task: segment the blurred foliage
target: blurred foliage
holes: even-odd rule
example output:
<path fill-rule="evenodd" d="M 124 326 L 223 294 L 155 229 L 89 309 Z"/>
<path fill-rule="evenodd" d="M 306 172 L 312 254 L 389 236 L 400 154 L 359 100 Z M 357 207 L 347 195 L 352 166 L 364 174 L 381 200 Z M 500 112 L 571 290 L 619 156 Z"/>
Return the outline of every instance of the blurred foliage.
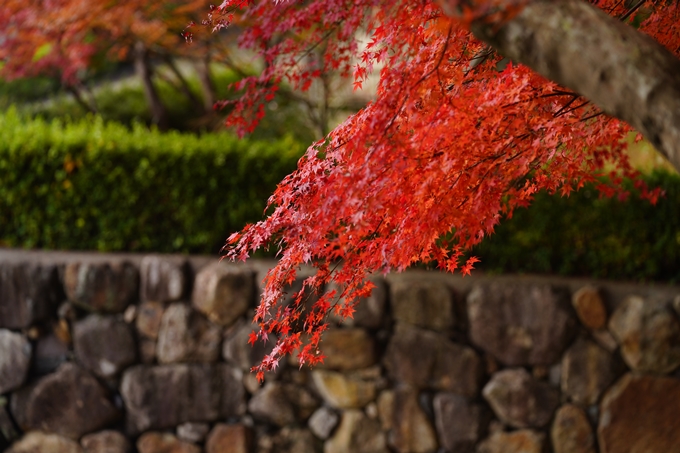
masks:
<path fill-rule="evenodd" d="M 591 185 L 566 198 L 539 192 L 530 208 L 517 210 L 511 219 L 502 220 L 495 234 L 486 239 L 472 253 L 482 259 L 479 268 L 496 273 L 544 273 L 614 279 L 680 282 L 680 175 L 665 171 L 655 171 L 644 177 L 649 187 L 662 187 L 666 194 L 655 205 L 636 196 L 631 182 L 626 183 L 632 194 L 625 202 L 614 198 L 602 198 Z"/>
<path fill-rule="evenodd" d="M 122 125 L 103 121 L 101 117 L 90 117 L 77 121 L 28 119 L 11 109 L 0 117 L 0 246 L 81 250 L 216 253 L 229 234 L 262 217 L 266 201 L 280 180 L 294 169 L 303 149 L 290 135 L 278 141 L 241 140 L 225 132 L 199 136 L 176 132 L 162 133 L 134 123 L 131 129 Z"/>

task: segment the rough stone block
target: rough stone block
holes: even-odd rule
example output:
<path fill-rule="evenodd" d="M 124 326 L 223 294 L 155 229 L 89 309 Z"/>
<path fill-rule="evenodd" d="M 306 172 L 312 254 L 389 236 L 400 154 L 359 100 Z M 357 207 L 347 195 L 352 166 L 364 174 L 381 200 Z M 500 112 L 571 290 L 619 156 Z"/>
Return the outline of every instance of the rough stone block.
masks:
<path fill-rule="evenodd" d="M 137 268 L 129 262 L 80 262 L 67 264 L 64 271 L 64 289 L 69 300 L 87 310 L 96 312 L 115 313 L 122 313 L 128 306 L 137 300 L 139 288 L 139 274 Z"/>
<path fill-rule="evenodd" d="M 108 378 L 116 376 L 126 367 L 135 363 L 137 359 L 137 349 L 132 331 L 129 325 L 113 316 L 105 316 L 93 314 L 75 323 L 73 328 L 74 336 L 74 349 L 76 357 L 81 364 L 98 376 Z"/>
<path fill-rule="evenodd" d="M 140 265 L 140 300 L 145 301 L 151 301 L 164 303 L 179 300 L 185 297 L 188 293 L 190 268 L 186 258 L 174 256 L 156 255 L 150 255 L 143 258 Z"/>
<path fill-rule="evenodd" d="M 194 310 L 186 304 L 180 303 L 174 303 L 167 308 L 163 315 L 159 332 L 156 352 L 159 363 L 196 362 L 214 362 L 218 360 L 220 353 L 222 338 L 221 327 L 211 322 L 204 316 Z"/>
<path fill-rule="evenodd" d="M 21 386 L 24 382 L 30 365 L 32 350 L 30 342 L 23 335 L 4 329 L 0 329 L 0 394 L 4 394 Z"/>
<path fill-rule="evenodd" d="M 401 322 L 436 331 L 445 331 L 453 327 L 455 322 L 454 313 L 453 296 L 450 289 L 443 282 L 433 281 L 408 281 L 396 280 L 390 286 L 392 312 L 395 320 Z"/>
<path fill-rule="evenodd" d="M 0 328 L 19 329 L 28 327 L 34 323 L 45 319 L 56 309 L 61 293 L 56 266 L 27 263 L 7 263 L 0 263 Z"/>
<path fill-rule="evenodd" d="M 252 271 L 228 266 L 222 263 L 217 262 L 204 268 L 196 275 L 192 296 L 192 303 L 199 311 L 203 313 L 213 322 L 223 326 L 229 326 L 245 313 L 249 306 L 254 303 L 255 289 Z"/>

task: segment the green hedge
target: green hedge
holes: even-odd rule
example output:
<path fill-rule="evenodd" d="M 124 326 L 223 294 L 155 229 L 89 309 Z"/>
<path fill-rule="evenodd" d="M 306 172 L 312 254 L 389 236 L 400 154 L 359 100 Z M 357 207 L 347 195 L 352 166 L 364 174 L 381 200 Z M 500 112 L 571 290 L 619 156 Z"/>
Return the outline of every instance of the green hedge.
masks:
<path fill-rule="evenodd" d="M 680 175 L 665 172 L 656 172 L 644 177 L 650 187 L 662 187 L 667 194 L 654 205 L 634 195 L 624 202 L 611 198 L 600 198 L 598 193 L 591 185 L 566 198 L 540 193 L 529 208 L 516 211 L 512 219 L 502 221 L 495 234 L 484 241 L 474 252 L 482 261 L 480 268 L 494 272 L 546 273 L 614 279 L 680 281 Z"/>
<path fill-rule="evenodd" d="M 27 120 L 12 110 L 0 115 L 0 245 L 10 247 L 205 253 L 216 253 L 230 233 L 239 229 L 246 223 L 260 219 L 267 199 L 280 180 L 294 169 L 303 148 L 290 137 L 274 142 L 241 140 L 227 133 L 198 136 L 176 133 L 159 133 L 137 125 L 131 129 L 93 117 L 76 122 Z"/>

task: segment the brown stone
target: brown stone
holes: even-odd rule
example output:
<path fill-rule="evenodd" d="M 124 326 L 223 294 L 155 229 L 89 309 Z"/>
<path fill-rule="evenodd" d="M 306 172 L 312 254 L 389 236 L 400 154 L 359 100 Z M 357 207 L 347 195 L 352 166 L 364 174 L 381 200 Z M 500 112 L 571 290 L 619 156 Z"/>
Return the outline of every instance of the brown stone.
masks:
<path fill-rule="evenodd" d="M 132 450 L 132 446 L 125 436 L 120 432 L 111 430 L 107 430 L 84 436 L 80 441 L 85 453 L 130 453 Z"/>
<path fill-rule="evenodd" d="M 159 363 L 198 362 L 216 362 L 220 355 L 222 336 L 221 327 L 209 321 L 206 317 L 194 310 L 188 304 L 178 303 L 173 303 L 165 310 L 161 322 L 156 352 Z"/>
<path fill-rule="evenodd" d="M 680 441 L 680 418 L 677 413 L 680 406 L 680 379 L 667 377 L 657 377 L 646 375 L 638 376 L 628 373 L 607 391 L 600 406 L 600 414 L 598 428 L 598 442 L 601 453 L 668 453 L 677 451 Z"/>
<path fill-rule="evenodd" d="M 478 355 L 472 348 L 449 341 L 444 335 L 398 323 L 389 342 L 384 358 L 384 363 L 390 378 L 397 382 L 408 384 L 420 389 L 430 388 L 435 390 L 448 391 L 472 397 L 478 395 L 482 374 L 482 362 Z"/>
<path fill-rule="evenodd" d="M 441 445 L 445 450 L 460 453 L 472 452 L 476 443 L 480 440 L 482 435 L 485 431 L 490 418 L 487 410 L 480 404 L 474 403 L 464 396 L 448 393 L 438 393 L 434 398 L 433 403 L 435 422 Z"/>
<path fill-rule="evenodd" d="M 11 397 L 11 413 L 23 431 L 38 430 L 55 433 L 73 439 L 78 439 L 83 435 L 104 428 L 119 418 L 120 414 L 109 400 L 106 391 L 97 380 L 82 368 L 72 363 L 65 363 L 55 372 L 40 379 L 36 384 L 22 388 Z"/>
<path fill-rule="evenodd" d="M 158 366 L 139 365 L 128 369 L 124 372 L 120 388 L 127 412 L 127 430 L 133 435 L 151 429 L 170 429 L 184 422 L 210 422 L 221 418 L 239 416 L 245 412 L 245 391 L 241 383 L 242 375 L 241 371 L 224 364 L 210 365 L 200 365 L 177 364 Z"/>
<path fill-rule="evenodd" d="M 41 376 L 53 372 L 62 364 L 69 360 L 72 355 L 71 349 L 68 344 L 63 341 L 63 339 L 56 335 L 52 330 L 42 335 L 35 340 L 35 346 L 33 349 L 32 367 L 29 373 Z"/>
<path fill-rule="evenodd" d="M 315 440 L 311 432 L 304 429 L 288 427 L 283 427 L 276 435 L 271 438 L 271 443 L 270 448 L 264 449 L 258 448 L 258 452 L 265 453 L 316 453 Z"/>
<path fill-rule="evenodd" d="M 75 323 L 73 328 L 74 336 L 74 350 L 76 357 L 81 364 L 96 375 L 105 378 L 114 377 L 126 367 L 136 362 L 137 358 L 136 345 L 131 326 L 113 316 L 104 316 L 93 314 Z"/>
<path fill-rule="evenodd" d="M 418 399 L 418 393 L 411 388 L 402 387 L 395 390 L 394 397 L 394 401 L 392 429 L 389 441 L 390 445 L 394 447 L 399 453 L 424 453 L 436 451 L 438 446 L 436 432 L 431 422 L 419 404 Z"/>
<path fill-rule="evenodd" d="M 253 367 L 261 362 L 264 356 L 272 351 L 277 340 L 277 336 L 270 334 L 266 343 L 258 340 L 255 344 L 248 343 L 250 333 L 258 330 L 257 325 L 244 320 L 238 322 L 231 328 L 229 333 L 224 338 L 222 350 L 222 357 L 227 361 L 239 367 L 245 372 L 249 372 Z"/>
<path fill-rule="evenodd" d="M 144 302 L 138 306 L 136 321 L 136 328 L 140 335 L 150 339 L 157 339 L 161 324 L 162 317 L 166 307 L 161 302 Z"/>
<path fill-rule="evenodd" d="M 157 344 L 155 340 L 141 337 L 138 341 L 138 345 L 139 355 L 141 363 L 148 364 L 154 363 L 156 360 L 156 348 Z"/>
<path fill-rule="evenodd" d="M 568 396 L 575 403 L 586 406 L 596 404 L 604 390 L 609 386 L 624 369 L 623 364 L 610 353 L 591 341 L 579 337 L 563 356 L 561 364 L 561 389 L 564 395 Z"/>
<path fill-rule="evenodd" d="M 261 390 L 253 395 L 248 404 L 248 411 L 257 419 L 279 426 L 283 426 L 294 423 L 296 418 L 294 407 L 283 385 L 277 382 L 267 382 Z"/>
<path fill-rule="evenodd" d="M 337 412 L 325 406 L 316 410 L 308 420 L 308 425 L 311 432 L 319 438 L 324 440 L 330 437 L 331 434 L 338 424 L 339 420 L 339 416 Z"/>
<path fill-rule="evenodd" d="M 59 284 L 56 266 L 43 265 L 30 263 L 7 263 L 0 263 L 0 328 L 17 329 L 26 328 L 38 321 L 45 320 L 56 307 L 59 297 Z"/>
<path fill-rule="evenodd" d="M 570 403 L 559 408 L 555 415 L 550 434 L 554 453 L 596 453 L 594 433 L 586 414 L 582 409 Z"/>
<path fill-rule="evenodd" d="M 591 286 L 584 286 L 573 294 L 572 299 L 572 304 L 581 323 L 588 328 L 593 330 L 605 328 L 607 321 L 607 314 L 604 302 L 598 289 Z"/>
<path fill-rule="evenodd" d="M 30 365 L 32 349 L 31 344 L 23 335 L 4 329 L 0 329 L 0 394 L 4 394 L 21 386 L 24 382 Z"/>
<path fill-rule="evenodd" d="M 225 326 L 229 326 L 245 313 L 249 306 L 254 303 L 255 289 L 252 271 L 227 265 L 217 262 L 203 268 L 197 275 L 195 279 L 192 300 L 193 306 L 203 313 L 214 323 Z"/>
<path fill-rule="evenodd" d="M 378 415 L 383 431 L 389 431 L 393 428 L 395 392 L 389 389 L 381 392 L 378 397 L 377 406 Z"/>
<path fill-rule="evenodd" d="M 352 408 L 361 408 L 376 398 L 376 387 L 375 383 L 371 381 L 367 381 L 354 377 L 335 372 L 316 370 L 312 374 L 313 381 L 318 392 L 327 404 L 332 407 L 341 409 Z"/>
<path fill-rule="evenodd" d="M 228 424 L 219 423 L 211 430 L 208 436 L 205 447 L 206 453 L 250 453 L 253 441 L 253 437 L 250 428 L 242 424 L 226 425 Z"/>
<path fill-rule="evenodd" d="M 455 321 L 454 316 L 453 297 L 449 288 L 443 283 L 436 281 L 409 281 L 395 280 L 390 286 L 392 312 L 395 320 L 401 322 L 428 329 L 439 331 L 445 331 L 453 327 Z"/>
<path fill-rule="evenodd" d="M 174 256 L 149 255 L 143 258 L 140 265 L 140 299 L 143 301 L 170 302 L 182 299 L 187 294 L 188 284 L 188 278 L 189 267 L 186 258 Z"/>
<path fill-rule="evenodd" d="M 493 433 L 486 439 L 478 445 L 477 453 L 540 453 L 544 452 L 545 434 L 530 430 L 519 430 L 510 432 L 497 431 Z"/>
<path fill-rule="evenodd" d="M 550 365 L 558 361 L 563 351 L 568 345 L 574 330 L 575 321 L 568 299 L 567 293 L 548 285 L 497 283 L 476 285 L 467 297 L 467 305 L 470 327 L 470 338 L 475 345 L 490 353 L 507 366 L 539 365 Z"/>
<path fill-rule="evenodd" d="M 622 357 L 629 367 L 637 371 L 667 374 L 680 366 L 680 323 L 667 302 L 655 300 L 646 300 L 637 296 L 629 296 L 616 309 L 612 315 L 609 324 L 609 329 L 620 344 Z"/>
<path fill-rule="evenodd" d="M 38 431 L 27 432 L 19 441 L 17 441 L 4 453 L 84 453 L 81 447 L 74 441 L 56 434 L 45 433 Z"/>
<path fill-rule="evenodd" d="M 140 437 L 137 442 L 137 449 L 139 453 L 201 453 L 201 449 L 197 446 L 187 442 L 182 441 L 170 433 L 148 432 Z"/>
<path fill-rule="evenodd" d="M 367 417 L 362 411 L 354 409 L 343 411 L 340 423 L 332 437 L 325 442 L 324 447 L 324 453 L 388 453 L 385 436 L 381 430 L 378 422 Z"/>
<path fill-rule="evenodd" d="M 547 425 L 559 403 L 559 392 L 545 382 L 536 380 L 523 368 L 506 369 L 495 374 L 484 388 L 482 394 L 500 420 L 516 428 L 524 428 L 533 427 L 540 428 Z"/>
<path fill-rule="evenodd" d="M 64 288 L 67 296 L 70 301 L 90 311 L 113 313 L 121 313 L 132 303 L 137 299 L 139 288 L 139 274 L 137 268 L 127 262 L 109 262 L 103 263 L 85 262 L 67 264 L 64 271 Z"/>
<path fill-rule="evenodd" d="M 358 328 L 334 328 L 325 332 L 321 346 L 321 350 L 326 357 L 323 364 L 318 366 L 321 368 L 346 371 L 369 367 L 376 363 L 376 359 L 375 343 L 373 339 L 366 330 Z"/>

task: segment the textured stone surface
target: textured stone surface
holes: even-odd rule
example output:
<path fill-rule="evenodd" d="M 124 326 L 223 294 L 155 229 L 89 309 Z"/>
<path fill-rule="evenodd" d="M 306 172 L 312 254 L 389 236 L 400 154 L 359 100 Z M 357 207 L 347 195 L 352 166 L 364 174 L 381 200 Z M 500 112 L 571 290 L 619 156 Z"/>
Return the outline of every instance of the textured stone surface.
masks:
<path fill-rule="evenodd" d="M 598 442 L 601 453 L 666 453 L 677 450 L 680 443 L 680 418 L 677 411 L 680 406 L 680 379 L 667 377 L 641 376 L 626 374 L 613 386 L 608 390 L 602 401 L 598 426 Z"/>
<path fill-rule="evenodd" d="M 214 362 L 218 360 L 220 353 L 222 337 L 221 327 L 209 321 L 206 317 L 192 309 L 189 305 L 181 303 L 173 303 L 165 311 L 162 317 L 158 338 L 156 353 L 159 363 L 198 362 Z"/>
<path fill-rule="evenodd" d="M 392 428 L 389 439 L 389 444 L 395 448 L 398 452 L 405 453 L 409 452 L 416 453 L 425 453 L 437 450 L 438 444 L 435 430 L 427 416 L 419 404 L 418 397 L 418 393 L 412 389 L 404 387 L 395 390 L 394 395 L 393 417 Z"/>
<path fill-rule="evenodd" d="M 0 263 L 0 328 L 18 329 L 27 327 L 35 322 L 47 318 L 52 310 L 56 310 L 60 291 L 56 266 L 43 265 L 26 263 Z"/>
<path fill-rule="evenodd" d="M 35 342 L 33 350 L 32 366 L 29 374 L 39 375 L 41 376 L 52 372 L 58 368 L 61 364 L 65 362 L 73 355 L 69 345 L 65 338 L 56 335 L 54 331 L 50 331 L 45 334 L 40 336 Z"/>
<path fill-rule="evenodd" d="M 482 361 L 473 349 L 450 341 L 443 335 L 398 323 L 389 343 L 384 358 L 384 363 L 389 375 L 394 381 L 408 384 L 421 389 L 429 388 L 457 393 L 468 396 L 475 396 L 479 390 L 482 373 Z"/>
<path fill-rule="evenodd" d="M 470 325 L 470 339 L 477 346 L 490 353 L 503 363 L 510 366 L 529 365 L 549 365 L 557 362 L 572 337 L 575 320 L 566 293 L 548 285 L 512 284 L 491 283 L 475 286 L 467 297 L 467 306 Z"/>
<path fill-rule="evenodd" d="M 69 300 L 86 309 L 97 312 L 119 313 L 124 311 L 127 307 L 137 299 L 139 288 L 139 274 L 137 268 L 130 263 L 126 262 L 96 263 L 92 262 L 68 263 L 64 271 L 64 289 Z"/>
<path fill-rule="evenodd" d="M 261 437 L 257 450 L 258 453 L 317 453 L 318 449 L 315 446 L 315 440 L 313 435 L 308 430 L 290 427 L 285 427 L 273 436 Z"/>
<path fill-rule="evenodd" d="M 150 339 L 157 339 L 160 329 L 162 317 L 166 307 L 161 302 L 144 302 L 138 306 L 136 318 L 136 329 L 140 335 Z"/>
<path fill-rule="evenodd" d="M 80 441 L 85 453 L 132 453 L 132 445 L 124 435 L 117 431 L 107 430 L 84 436 Z"/>
<path fill-rule="evenodd" d="M 388 453 L 385 436 L 381 430 L 379 423 L 375 420 L 369 418 L 360 410 L 351 409 L 343 411 L 340 423 L 332 437 L 325 442 L 324 447 L 324 453 Z"/>
<path fill-rule="evenodd" d="M 586 406 L 597 403 L 602 393 L 616 378 L 624 369 L 623 364 L 610 353 L 592 341 L 580 338 L 564 353 L 561 364 L 561 389 L 564 395 L 568 396 L 575 403 Z"/>
<path fill-rule="evenodd" d="M 436 426 L 441 447 L 448 451 L 460 453 L 473 452 L 475 445 L 480 439 L 489 421 L 490 415 L 481 404 L 474 403 L 464 396 L 448 393 L 440 393 L 434 396 L 433 405 Z"/>
<path fill-rule="evenodd" d="M 46 376 L 33 385 L 21 389 L 11 397 L 11 411 L 17 422 L 24 431 L 37 430 L 51 432 L 77 440 L 83 435 L 105 427 L 119 418 L 120 414 L 109 400 L 107 392 L 95 378 L 82 368 L 72 363 L 64 363 L 56 372 Z"/>
<path fill-rule="evenodd" d="M 267 343 L 258 341 L 253 345 L 248 342 L 249 334 L 254 331 L 258 330 L 257 325 L 244 321 L 238 321 L 224 338 L 222 349 L 222 357 L 227 361 L 241 368 L 244 372 L 248 372 L 254 366 L 261 362 L 262 358 L 267 354 L 271 352 L 277 340 L 277 335 L 270 334 Z"/>
<path fill-rule="evenodd" d="M 224 326 L 229 326 L 245 313 L 250 304 L 254 301 L 254 290 L 253 273 L 247 270 L 230 267 L 222 263 L 217 262 L 203 268 L 196 276 L 192 295 L 192 305 L 207 316 L 211 321 Z"/>
<path fill-rule="evenodd" d="M 206 453 L 249 453 L 251 449 L 253 437 L 250 428 L 242 424 L 226 425 L 228 424 L 219 423 L 211 430 L 206 442 L 205 449 Z"/>
<path fill-rule="evenodd" d="M 568 404 L 559 408 L 556 414 L 551 428 L 550 435 L 554 453 L 596 453 L 595 438 L 592 428 L 586 414 L 582 409 L 575 405 Z"/>
<path fill-rule="evenodd" d="M 22 335 L 5 329 L 0 329 L 0 394 L 4 394 L 21 386 L 24 382 L 30 365 L 32 349 L 30 342 Z"/>
<path fill-rule="evenodd" d="M 374 339 L 370 336 L 366 330 L 358 328 L 336 328 L 325 331 L 321 348 L 326 357 L 323 364 L 318 367 L 323 368 L 346 371 L 369 367 L 375 364 L 377 359 Z"/>
<path fill-rule="evenodd" d="M 176 431 L 178 439 L 193 443 L 202 443 L 210 431 L 210 426 L 208 423 L 200 422 L 186 422 L 178 425 Z"/>
<path fill-rule="evenodd" d="M 145 301 L 167 302 L 179 300 L 187 294 L 189 265 L 185 258 L 160 255 L 150 255 L 143 258 L 140 265 L 140 300 Z"/>
<path fill-rule="evenodd" d="M 284 426 L 295 422 L 295 410 L 283 385 L 277 382 L 267 382 L 264 387 L 251 398 L 248 404 L 248 410 L 255 418 L 280 426 Z"/>
<path fill-rule="evenodd" d="M 133 435 L 149 429 L 168 429 L 188 421 L 200 422 L 205 421 L 214 421 L 220 418 L 238 416 L 245 412 L 245 392 L 241 382 L 242 372 L 227 365 L 178 365 L 150 366 L 142 365 L 129 368 L 124 372 L 120 388 L 127 412 L 127 429 Z"/>
<path fill-rule="evenodd" d="M 58 435 L 36 431 L 26 433 L 19 441 L 17 441 L 4 453 L 84 453 L 79 444 L 72 440 Z"/>
<path fill-rule="evenodd" d="M 600 291 L 596 288 L 592 286 L 584 286 L 573 294 L 572 299 L 572 304 L 581 323 L 588 328 L 594 330 L 606 327 L 607 319 L 607 314 L 604 302 L 601 295 Z"/>
<path fill-rule="evenodd" d="M 530 430 L 517 430 L 519 431 L 507 432 L 497 431 L 492 434 L 480 444 L 477 449 L 477 453 L 542 453 L 544 448 L 545 440 L 545 434 Z"/>
<path fill-rule="evenodd" d="M 483 389 L 483 395 L 499 419 L 505 423 L 516 428 L 541 427 L 547 425 L 559 403 L 559 392 L 545 382 L 536 380 L 523 368 L 516 369 L 506 369 L 495 374 Z"/>
<path fill-rule="evenodd" d="M 394 320 L 420 327 L 438 331 L 444 331 L 452 327 L 455 321 L 454 317 L 453 296 L 450 290 L 444 283 L 435 281 L 405 281 L 397 280 L 390 285 L 391 303 Z"/>
<path fill-rule="evenodd" d="M 318 392 L 325 402 L 332 407 L 341 409 L 352 408 L 360 408 L 364 406 L 369 402 L 375 399 L 376 393 L 376 386 L 374 382 L 364 380 L 335 372 L 317 370 L 312 373 L 313 381 Z"/>
<path fill-rule="evenodd" d="M 9 401 L 4 397 L 0 397 L 0 448 L 5 448 L 12 442 L 19 438 L 19 432 L 9 414 L 7 406 Z"/>
<path fill-rule="evenodd" d="M 327 407 L 321 407 L 314 412 L 308 421 L 309 428 L 312 433 L 321 439 L 328 439 L 339 422 L 339 416 L 337 412 Z"/>
<path fill-rule="evenodd" d="M 201 449 L 197 446 L 179 439 L 170 433 L 149 432 L 142 435 L 137 441 L 137 449 L 139 453 L 201 453 Z"/>
<path fill-rule="evenodd" d="M 672 371 L 680 366 L 680 322 L 668 303 L 656 300 L 646 300 L 637 296 L 630 296 L 613 312 L 609 324 L 609 329 L 620 344 L 622 357 L 629 367 L 637 371 L 665 374 Z"/>
<path fill-rule="evenodd" d="M 81 364 L 98 376 L 105 378 L 116 376 L 126 367 L 136 362 L 137 358 L 137 349 L 131 326 L 113 316 L 103 316 L 94 314 L 87 317 L 75 323 L 73 329 L 74 350 L 76 357 Z"/>

